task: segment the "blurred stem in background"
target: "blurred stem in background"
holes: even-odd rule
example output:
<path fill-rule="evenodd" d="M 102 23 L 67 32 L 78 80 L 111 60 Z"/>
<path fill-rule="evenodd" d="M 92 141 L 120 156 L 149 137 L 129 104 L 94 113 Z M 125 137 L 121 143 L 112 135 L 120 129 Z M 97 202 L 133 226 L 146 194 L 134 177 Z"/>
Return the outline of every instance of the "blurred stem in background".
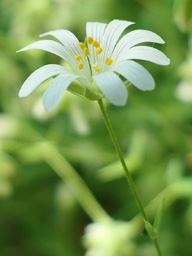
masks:
<path fill-rule="evenodd" d="M 102 99 L 99 99 L 98 102 L 106 125 L 110 136 L 113 143 L 118 156 L 124 170 L 130 187 L 137 203 L 141 213 L 144 219 L 146 225 L 147 224 L 151 227 L 148 229 L 147 227 L 149 226 L 145 225 L 146 229 L 149 235 L 154 243 L 155 246 L 159 256 L 161 256 L 162 255 L 157 238 L 157 236 L 156 236 L 152 226 L 149 222 L 143 206 L 139 196 L 136 189 L 131 175 L 128 169 L 126 164 L 122 153 L 119 145 L 114 131 L 107 113 L 103 103 Z M 150 232 L 154 234 L 152 236 L 150 233 Z"/>
<path fill-rule="evenodd" d="M 87 186 L 84 181 L 72 167 L 59 152 L 60 151 L 56 150 L 54 146 L 50 144 L 44 146 L 46 146 L 46 153 L 44 156 L 45 161 L 54 169 L 57 174 L 61 177 L 71 190 L 75 197 L 81 205 L 82 207 L 89 216 L 94 222 L 108 222 L 112 220 L 109 216 L 97 201 Z"/>
<path fill-rule="evenodd" d="M 107 214 L 95 199 L 83 180 L 69 163 L 65 159 L 59 151 L 57 147 L 51 143 L 47 141 L 43 142 L 37 143 L 19 150 L 16 151 L 23 162 L 35 162 L 41 160 L 46 161 L 68 186 L 71 191 L 84 210 L 95 223 L 101 223 L 108 225 L 113 225 L 113 221 Z M 192 179 L 186 178 L 179 178 L 172 182 L 153 199 L 147 206 L 145 210 L 150 218 L 155 218 L 156 210 L 161 203 L 166 198 L 164 205 L 165 209 L 176 200 L 179 198 L 186 198 L 191 197 L 192 187 Z M 140 213 L 129 222 L 132 228 L 131 231 L 133 236 L 134 236 L 143 229 L 143 219 Z M 5 148 L 10 147 L 9 142 L 6 147 L 7 142 L 4 145 Z M 175 170 L 175 164 L 170 168 Z M 13 142 L 14 146 L 15 144 L 14 140 Z"/>
<path fill-rule="evenodd" d="M 97 201 L 89 189 L 84 181 L 73 168 L 65 159 L 60 153 L 58 149 L 52 144 L 48 142 L 44 142 L 37 145 L 29 150 L 28 153 L 25 149 L 25 153 L 22 153 L 22 157 L 27 157 L 28 159 L 31 154 L 36 159 L 36 154 L 42 159 L 49 164 L 52 168 L 57 174 L 67 185 L 71 191 L 74 195 L 76 199 L 91 219 L 92 221 L 97 222 L 103 222 L 107 223 L 111 221 L 111 218 Z M 33 152 L 32 154 L 31 149 Z"/>

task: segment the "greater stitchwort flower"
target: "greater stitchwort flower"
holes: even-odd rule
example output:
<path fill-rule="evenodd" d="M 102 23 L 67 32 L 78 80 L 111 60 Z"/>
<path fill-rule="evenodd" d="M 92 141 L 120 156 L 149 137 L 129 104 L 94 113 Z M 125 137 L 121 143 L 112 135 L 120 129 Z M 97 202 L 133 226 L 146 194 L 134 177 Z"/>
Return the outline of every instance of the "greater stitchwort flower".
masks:
<path fill-rule="evenodd" d="M 125 105 L 128 96 L 127 85 L 128 81 L 143 91 L 148 90 L 153 90 L 155 86 L 154 80 L 150 73 L 142 66 L 133 60 L 146 60 L 161 65 L 167 65 L 171 62 L 161 51 L 149 46 L 136 46 L 136 45 L 147 42 L 163 44 L 164 42 L 158 35 L 150 31 L 144 30 L 138 30 L 132 31 L 120 38 L 121 35 L 125 29 L 135 23 L 126 21 L 114 20 L 108 24 L 93 22 L 88 22 L 86 26 L 86 37 L 84 42 L 79 42 L 77 38 L 68 30 L 58 30 L 45 33 L 40 36 L 54 36 L 59 42 L 51 40 L 40 40 L 20 50 L 24 51 L 32 49 L 40 49 L 54 54 L 65 60 L 70 65 L 71 70 L 60 65 L 52 64 L 46 65 L 40 68 L 30 75 L 24 83 L 19 93 L 20 98 L 28 95 L 42 83 L 50 77 L 55 77 L 46 90 L 44 96 L 44 104 L 47 111 L 51 110 L 58 104 L 66 90 L 93 100 L 97 100 L 105 96 L 112 104 L 120 106 Z"/>

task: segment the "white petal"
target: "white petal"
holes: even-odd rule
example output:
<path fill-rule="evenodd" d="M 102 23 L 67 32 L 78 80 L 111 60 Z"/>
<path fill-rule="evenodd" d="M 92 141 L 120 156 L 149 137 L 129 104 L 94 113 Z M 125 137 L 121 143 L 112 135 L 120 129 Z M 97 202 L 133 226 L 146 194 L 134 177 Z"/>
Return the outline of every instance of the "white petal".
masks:
<path fill-rule="evenodd" d="M 37 41 L 25 47 L 18 51 L 18 52 L 25 51 L 33 49 L 38 49 L 46 51 L 54 54 L 64 59 L 65 59 L 64 48 L 62 45 L 52 40 L 39 40 L 41 41 Z"/>
<path fill-rule="evenodd" d="M 64 46 L 68 46 L 68 47 L 72 45 L 77 46 L 79 46 L 79 42 L 75 35 L 69 31 L 67 30 L 56 30 L 54 31 L 47 32 L 45 33 L 40 35 L 40 37 L 48 36 L 49 35 L 53 36 L 59 40 Z"/>
<path fill-rule="evenodd" d="M 78 73 L 81 75 L 84 73 L 89 77 L 89 69 L 87 64 L 87 68 L 82 69 L 82 71 L 77 68 L 78 64 L 75 58 L 75 55 L 70 52 L 69 49 L 68 49 L 59 43 L 56 42 L 52 40 L 40 40 L 29 45 L 18 51 L 18 52 L 23 51 L 34 49 L 38 49 L 46 51 L 54 54 L 62 58 L 69 63 L 72 68 Z"/>
<path fill-rule="evenodd" d="M 64 48 L 64 52 L 70 54 L 70 58 L 71 56 L 75 61 L 75 56 L 79 55 L 80 53 L 81 48 L 80 48 L 78 39 L 76 38 L 74 34 L 67 30 L 55 30 L 57 31 L 52 31 L 45 33 L 39 36 L 42 37 L 50 35 L 53 36 L 59 40 L 65 47 Z"/>
<path fill-rule="evenodd" d="M 50 64 L 42 67 L 33 72 L 26 80 L 22 86 L 19 92 L 19 97 L 24 97 L 28 95 L 34 90 L 43 82 L 49 78 L 55 75 L 61 74 L 62 73 L 67 74 L 71 73 L 63 67 L 59 65 L 54 64 Z"/>
<path fill-rule="evenodd" d="M 136 30 L 129 32 L 129 33 L 122 37 L 116 46 L 112 57 L 113 58 L 115 59 L 121 52 L 122 56 L 127 50 L 135 45 L 146 42 L 151 42 L 155 43 L 164 44 L 165 43 L 163 39 L 155 33 L 147 30 Z"/>
<path fill-rule="evenodd" d="M 103 49 L 102 58 L 102 63 L 100 64 L 101 66 L 103 71 L 107 71 L 109 68 L 109 67 L 105 65 L 105 62 L 106 58 L 110 57 L 111 59 L 112 53 L 116 44 L 119 39 L 119 38 L 122 33 L 126 28 L 135 23 L 131 22 L 118 20 L 112 20 L 107 26 L 105 30 L 105 31 L 101 45 Z"/>
<path fill-rule="evenodd" d="M 67 89 L 71 83 L 76 77 L 77 76 L 71 75 L 61 75 L 54 79 L 45 92 L 43 100 L 46 111 L 48 112 L 55 108 L 63 96 L 64 93 Z"/>
<path fill-rule="evenodd" d="M 155 83 L 153 78 L 149 72 L 142 66 L 136 62 L 130 60 L 125 62 L 124 62 L 114 69 L 114 70 L 123 76 L 134 85 L 138 88 L 144 91 L 149 90 L 153 90 L 155 87 Z"/>
<path fill-rule="evenodd" d="M 106 26 L 106 24 L 104 23 L 92 22 L 88 22 L 86 25 L 86 35 L 87 37 L 91 37 L 95 40 L 96 40 L 101 44 Z M 89 56 L 91 64 L 92 63 L 97 63 L 98 66 L 99 64 L 99 60 L 101 57 L 100 55 L 96 55 L 95 53 L 95 49 L 92 45 L 88 44 L 89 52 Z M 92 67 L 92 73 L 95 74 L 96 72 Z"/>
<path fill-rule="evenodd" d="M 69 31 L 67 30 L 57 30 L 53 31 L 50 31 L 39 36 L 42 37 L 50 35 L 53 36 L 59 40 L 64 46 L 64 51 L 63 53 L 65 56 L 64 60 L 65 59 L 79 75 L 83 75 L 89 78 L 91 77 L 91 75 L 88 61 L 79 45 L 79 41 L 75 35 Z M 78 55 L 82 55 L 82 61 L 84 64 L 84 68 L 81 70 L 77 69 L 78 63 L 75 58 Z"/>
<path fill-rule="evenodd" d="M 92 86 L 88 79 L 86 77 L 78 76 L 77 79 L 83 86 L 84 87 L 88 88 L 88 89 L 92 90 Z"/>
<path fill-rule="evenodd" d="M 116 20 L 112 20 L 107 26 L 105 30 L 103 41 L 103 50 L 109 55 L 106 57 L 111 57 L 111 54 L 120 36 L 125 29 L 129 26 L 135 23 L 132 22 Z"/>
<path fill-rule="evenodd" d="M 115 64 L 119 63 L 122 61 L 129 59 L 133 59 L 144 60 L 148 61 L 161 65 L 169 65 L 170 63 L 170 61 L 165 54 L 158 50 L 154 48 L 146 46 L 137 46 L 130 49 L 126 52 L 117 57 L 116 62 Z"/>
<path fill-rule="evenodd" d="M 102 38 L 103 40 L 103 36 L 106 26 L 106 24 L 105 23 L 91 22 L 87 22 L 86 27 L 86 36 L 89 37 L 89 36 L 93 38 L 95 40 L 99 41 L 101 43 Z"/>
<path fill-rule="evenodd" d="M 127 100 L 128 94 L 126 86 L 124 84 L 118 76 L 114 73 L 110 71 L 98 75 L 94 76 L 93 75 L 93 80 L 96 86 L 98 86 L 105 96 L 112 104 L 116 105 L 121 106 L 125 105 Z"/>

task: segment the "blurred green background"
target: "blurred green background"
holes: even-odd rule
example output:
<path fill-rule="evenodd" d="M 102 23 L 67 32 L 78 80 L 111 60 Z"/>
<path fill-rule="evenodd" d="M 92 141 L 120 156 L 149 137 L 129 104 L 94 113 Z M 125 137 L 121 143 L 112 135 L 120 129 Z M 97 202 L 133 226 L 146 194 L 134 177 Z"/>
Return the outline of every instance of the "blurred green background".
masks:
<path fill-rule="evenodd" d="M 40 33 L 58 29 L 70 29 L 80 40 L 84 39 L 86 21 L 108 22 L 113 19 L 122 19 L 137 22 L 130 29 L 145 29 L 157 32 L 167 43 L 161 46 L 155 45 L 171 59 L 171 66 L 163 67 L 148 63 L 142 63 L 152 74 L 156 82 L 156 89 L 151 92 L 143 92 L 129 86 L 129 99 L 126 107 L 120 108 L 107 104 L 108 111 L 122 149 L 132 173 L 135 184 L 146 207 L 155 198 L 155 209 L 163 197 L 165 204 L 159 239 L 164 255 L 171 256 L 192 256 L 192 178 L 191 174 L 192 166 L 192 19 L 192 1 L 156 0 L 38 0 L 31 1 L 23 0 L 0 0 L 0 256 L 6 256 L 69 256 L 79 256 L 83 255 L 92 256 L 104 256 L 90 250 L 92 245 L 83 242 L 84 229 L 92 221 L 77 201 L 70 187 L 58 177 L 49 161 L 51 154 L 48 145 L 53 145 L 56 153 L 66 159 L 86 183 L 94 195 L 110 216 L 116 220 L 131 221 L 138 212 L 138 209 L 119 164 L 96 102 L 92 102 L 67 93 L 58 108 L 50 113 L 44 111 L 42 101 L 43 85 L 27 98 L 18 98 L 18 91 L 28 75 L 41 66 L 50 63 L 60 63 L 60 58 L 40 50 L 15 54 L 17 50 L 37 40 Z M 121 255 L 140 256 L 156 256 L 152 242 L 141 229 L 133 238 L 131 250 Z M 149 207 L 149 216 L 153 222 L 155 210 Z M 109 252 L 105 256 L 112 256 Z"/>

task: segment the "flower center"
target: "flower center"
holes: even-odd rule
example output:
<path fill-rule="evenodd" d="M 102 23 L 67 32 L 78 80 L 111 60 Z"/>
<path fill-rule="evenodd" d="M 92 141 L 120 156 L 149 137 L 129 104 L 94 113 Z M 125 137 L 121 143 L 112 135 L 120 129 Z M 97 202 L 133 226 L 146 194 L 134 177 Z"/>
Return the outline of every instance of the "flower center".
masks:
<path fill-rule="evenodd" d="M 74 58 L 79 62 L 77 65 L 78 69 L 82 70 L 84 68 L 84 64 L 82 60 L 82 54 L 84 54 L 85 57 L 89 59 L 89 62 L 90 64 L 94 69 L 97 73 L 101 72 L 101 69 L 98 65 L 97 67 L 97 63 L 91 63 L 90 59 L 96 59 L 94 58 L 89 58 L 94 56 L 90 56 L 90 53 L 88 48 L 85 43 L 81 42 L 80 41 L 79 45 L 83 53 L 78 55 Z M 103 50 L 100 45 L 100 43 L 96 40 L 95 40 L 90 36 L 86 38 L 86 42 L 91 45 L 92 45 L 94 49 L 93 54 L 95 54 L 97 56 L 101 54 L 102 54 Z M 107 57 L 104 62 L 106 66 L 111 66 L 113 64 L 114 60 L 109 57 Z"/>

